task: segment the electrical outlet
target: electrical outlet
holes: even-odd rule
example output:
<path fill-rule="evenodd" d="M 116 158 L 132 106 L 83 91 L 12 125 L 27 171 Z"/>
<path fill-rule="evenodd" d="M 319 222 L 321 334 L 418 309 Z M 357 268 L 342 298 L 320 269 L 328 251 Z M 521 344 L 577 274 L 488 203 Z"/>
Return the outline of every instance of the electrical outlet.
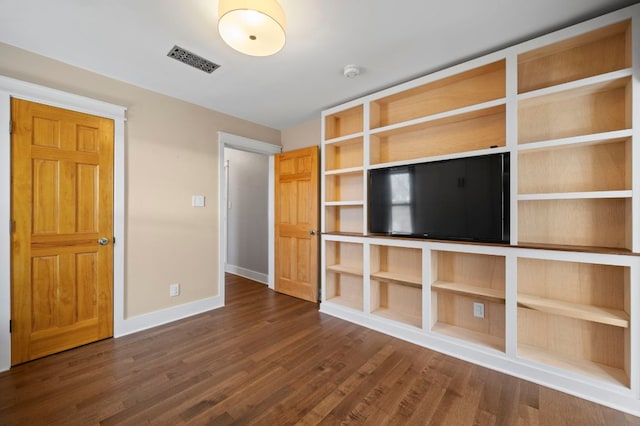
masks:
<path fill-rule="evenodd" d="M 473 313 L 474 317 L 479 318 L 483 318 L 485 317 L 484 310 L 485 307 L 483 303 L 479 303 L 475 302 L 473 304 Z"/>
<path fill-rule="evenodd" d="M 180 293 L 180 284 L 178 283 L 173 283 L 175 284 L 170 284 L 169 289 L 170 290 L 169 293 L 171 297 L 174 297 L 179 295 Z"/>

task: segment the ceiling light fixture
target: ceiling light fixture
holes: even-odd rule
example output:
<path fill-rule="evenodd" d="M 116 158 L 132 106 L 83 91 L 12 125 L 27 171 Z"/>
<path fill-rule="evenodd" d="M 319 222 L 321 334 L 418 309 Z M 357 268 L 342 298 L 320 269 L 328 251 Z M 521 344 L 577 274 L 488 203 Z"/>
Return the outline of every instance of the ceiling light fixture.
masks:
<path fill-rule="evenodd" d="M 218 13 L 218 30 L 223 40 L 232 48 L 242 53 L 253 56 L 267 56 L 275 54 L 282 49 L 285 43 L 286 18 L 283 9 L 276 0 L 219 0 Z"/>

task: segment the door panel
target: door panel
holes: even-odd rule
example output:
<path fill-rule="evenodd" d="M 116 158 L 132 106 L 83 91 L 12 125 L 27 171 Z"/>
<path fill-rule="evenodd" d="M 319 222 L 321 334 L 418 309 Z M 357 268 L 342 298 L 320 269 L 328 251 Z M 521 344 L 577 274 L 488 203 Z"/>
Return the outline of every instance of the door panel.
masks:
<path fill-rule="evenodd" d="M 11 212 L 14 229 L 12 235 L 12 365 L 111 336 L 113 328 L 113 249 L 111 244 L 104 246 L 98 245 L 98 238 L 105 237 L 113 241 L 113 121 L 98 117 L 12 98 L 12 199 Z"/>
<path fill-rule="evenodd" d="M 275 164 L 276 247 L 275 270 L 275 289 L 280 292 L 314 302 L 318 301 L 318 238 L 317 233 L 319 217 L 318 210 L 318 151 L 317 146 L 276 155 Z"/>

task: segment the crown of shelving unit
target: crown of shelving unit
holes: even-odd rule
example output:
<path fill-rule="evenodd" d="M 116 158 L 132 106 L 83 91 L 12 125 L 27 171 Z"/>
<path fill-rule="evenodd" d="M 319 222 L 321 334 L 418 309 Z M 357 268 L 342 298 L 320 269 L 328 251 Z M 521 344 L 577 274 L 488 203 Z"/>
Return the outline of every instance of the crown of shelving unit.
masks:
<path fill-rule="evenodd" d="M 322 311 L 470 361 L 476 362 L 640 415 L 640 148 L 640 15 L 640 4 L 621 10 L 359 99 L 323 112 Z M 510 152 L 510 203 L 511 244 L 503 245 L 388 238 L 367 234 L 368 171 L 376 168 L 495 153 Z"/>

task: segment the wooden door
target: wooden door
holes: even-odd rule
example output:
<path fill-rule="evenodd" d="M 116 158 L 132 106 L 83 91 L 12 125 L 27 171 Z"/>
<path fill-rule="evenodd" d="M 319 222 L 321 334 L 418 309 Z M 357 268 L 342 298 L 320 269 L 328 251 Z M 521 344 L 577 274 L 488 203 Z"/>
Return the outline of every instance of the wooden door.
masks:
<path fill-rule="evenodd" d="M 12 365 L 112 336 L 113 330 L 113 248 L 113 144 L 114 126 L 111 120 L 12 98 L 12 193 L 11 198 L 12 234 L 11 269 L 12 343 Z"/>
<path fill-rule="evenodd" d="M 312 147 L 276 155 L 275 164 L 275 290 L 295 297 L 314 302 L 318 302 L 318 226 L 319 222 L 318 205 L 318 147 Z"/>

